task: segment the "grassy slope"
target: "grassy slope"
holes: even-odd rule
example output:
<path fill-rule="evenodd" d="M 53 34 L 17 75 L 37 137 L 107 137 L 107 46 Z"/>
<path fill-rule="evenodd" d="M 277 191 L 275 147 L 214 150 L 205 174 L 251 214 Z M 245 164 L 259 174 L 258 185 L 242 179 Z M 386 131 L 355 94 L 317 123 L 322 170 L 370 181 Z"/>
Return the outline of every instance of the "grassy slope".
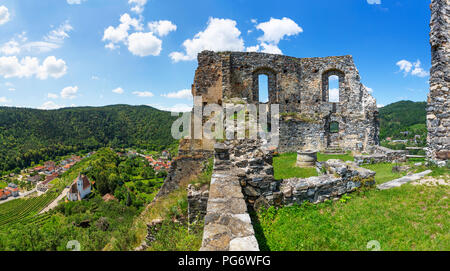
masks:
<path fill-rule="evenodd" d="M 346 202 L 324 203 L 306 207 L 286 207 L 278 210 L 272 209 L 259 215 L 260 225 L 256 226 L 259 243 L 262 249 L 273 250 L 366 250 L 367 241 L 374 240 L 380 241 L 381 250 L 450 250 L 450 230 L 448 222 L 450 218 L 448 211 L 450 187 L 441 187 L 414 186 L 409 184 L 398 188 L 382 191 L 372 190 L 361 195 L 351 194 L 352 199 Z"/>

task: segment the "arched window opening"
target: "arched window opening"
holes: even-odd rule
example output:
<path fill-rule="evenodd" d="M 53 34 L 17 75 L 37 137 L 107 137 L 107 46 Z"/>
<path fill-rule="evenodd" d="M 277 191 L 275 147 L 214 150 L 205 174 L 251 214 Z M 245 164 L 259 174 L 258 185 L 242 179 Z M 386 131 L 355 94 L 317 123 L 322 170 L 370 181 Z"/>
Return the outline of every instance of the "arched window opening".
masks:
<path fill-rule="evenodd" d="M 269 98 L 269 82 L 268 75 L 264 74 L 260 74 L 259 76 L 258 74 L 258 82 L 259 94 L 258 92 L 259 102 L 262 103 L 268 103 Z"/>
<path fill-rule="evenodd" d="M 330 133 L 338 133 L 339 131 L 339 123 L 335 121 L 333 122 L 331 122 L 330 125 Z"/>
<path fill-rule="evenodd" d="M 339 86 L 339 77 L 335 75 L 331 75 L 333 76 L 329 76 L 328 80 L 328 84 L 329 96 L 328 102 L 331 102 L 336 103 L 340 101 L 339 98 L 340 93 Z"/>

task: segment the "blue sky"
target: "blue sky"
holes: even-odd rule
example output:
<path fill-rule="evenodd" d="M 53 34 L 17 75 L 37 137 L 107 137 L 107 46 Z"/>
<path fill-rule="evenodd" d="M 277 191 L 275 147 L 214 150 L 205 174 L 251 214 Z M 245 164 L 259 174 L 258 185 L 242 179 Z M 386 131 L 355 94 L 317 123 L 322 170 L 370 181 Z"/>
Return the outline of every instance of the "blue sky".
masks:
<path fill-rule="evenodd" d="M 196 53 L 203 49 L 222 50 L 257 51 L 277 53 L 297 57 L 321 57 L 335 55 L 353 55 L 363 83 L 372 90 L 379 105 L 384 105 L 401 100 L 425 101 L 428 90 L 428 72 L 430 67 L 429 26 L 429 1 L 419 0 L 303 0 L 281 1 L 261 0 L 257 1 L 233 0 L 170 0 L 0 0 L 0 105 L 53 109 L 68 106 L 97 106 L 122 103 L 137 105 L 144 104 L 168 110 L 184 110 L 192 103 L 189 94 L 196 67 Z"/>

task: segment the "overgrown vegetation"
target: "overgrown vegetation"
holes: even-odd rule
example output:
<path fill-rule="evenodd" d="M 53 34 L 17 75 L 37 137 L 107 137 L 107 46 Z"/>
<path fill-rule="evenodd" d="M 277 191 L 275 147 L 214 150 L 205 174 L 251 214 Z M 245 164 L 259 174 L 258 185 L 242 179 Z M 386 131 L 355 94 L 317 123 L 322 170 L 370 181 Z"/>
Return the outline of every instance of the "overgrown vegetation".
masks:
<path fill-rule="evenodd" d="M 382 250 L 450 250 L 450 234 L 448 209 L 450 188 L 446 186 L 437 186 L 429 187 L 421 185 L 415 186 L 408 184 L 401 187 L 382 191 L 371 190 L 358 194 L 353 194 L 343 202 L 327 202 L 315 205 L 307 204 L 277 209 L 272 207 L 257 214 L 258 222 L 255 227 L 260 248 L 264 250 L 299 251 L 313 250 L 317 251 L 340 250 L 349 251 L 358 250 L 362 251 L 367 250 L 367 243 L 372 240 L 379 241 Z"/>

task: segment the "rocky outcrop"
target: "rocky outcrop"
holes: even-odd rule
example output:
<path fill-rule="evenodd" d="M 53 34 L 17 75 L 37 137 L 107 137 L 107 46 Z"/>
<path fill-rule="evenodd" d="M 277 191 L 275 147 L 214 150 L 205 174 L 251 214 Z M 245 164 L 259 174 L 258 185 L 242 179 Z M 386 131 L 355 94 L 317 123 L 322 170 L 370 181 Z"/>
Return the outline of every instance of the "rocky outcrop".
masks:
<path fill-rule="evenodd" d="M 427 135 L 428 148 L 427 155 L 429 158 L 438 162 L 450 159 L 450 72 L 450 16 L 450 0 L 431 0 L 430 40 L 432 61 L 432 65 L 430 73 L 430 92 L 428 96 L 427 119 L 428 137 Z"/>

